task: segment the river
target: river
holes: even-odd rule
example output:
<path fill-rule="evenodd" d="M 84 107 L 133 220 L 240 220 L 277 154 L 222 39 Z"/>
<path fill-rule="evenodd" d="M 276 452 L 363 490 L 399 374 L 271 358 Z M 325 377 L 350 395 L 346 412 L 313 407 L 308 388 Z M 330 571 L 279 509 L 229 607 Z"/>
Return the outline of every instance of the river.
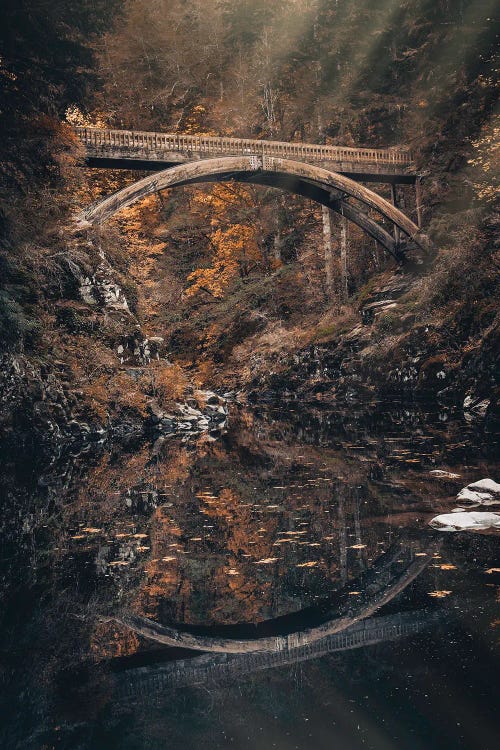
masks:
<path fill-rule="evenodd" d="M 226 434 L 213 438 L 143 440 L 68 448 L 50 460 L 40 452 L 12 445 L 2 475 L 2 535 L 1 746 L 6 748 L 159 749 L 224 748 L 298 750 L 324 749 L 418 750 L 496 747 L 499 552 L 497 531 L 449 533 L 432 530 L 429 520 L 456 507 L 455 494 L 468 483 L 495 476 L 494 436 L 450 409 L 376 401 L 337 408 L 291 403 L 250 409 L 233 403 Z M 132 614 L 136 625 L 146 619 L 215 645 L 211 652 L 168 646 L 144 636 L 124 623 Z M 226 653 L 220 643 L 246 642 L 245 653 Z M 436 469 L 460 476 L 439 478 Z"/>

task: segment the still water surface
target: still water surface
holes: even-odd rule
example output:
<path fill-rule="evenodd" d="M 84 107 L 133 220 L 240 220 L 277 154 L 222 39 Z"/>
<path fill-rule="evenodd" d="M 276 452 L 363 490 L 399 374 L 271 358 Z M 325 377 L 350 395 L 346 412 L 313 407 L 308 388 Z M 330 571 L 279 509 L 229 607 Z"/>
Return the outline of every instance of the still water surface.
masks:
<path fill-rule="evenodd" d="M 134 442 L 63 455 L 51 464 L 13 449 L 3 480 L 2 612 L 2 653 L 1 746 L 8 748 L 156 749 L 233 748 L 417 750 L 496 747 L 499 561 L 498 532 L 438 533 L 427 525 L 432 516 L 456 508 L 455 494 L 469 482 L 495 475 L 493 435 L 450 411 L 429 411 L 423 406 L 377 403 L 335 411 L 294 405 L 252 410 L 234 405 L 227 434 L 216 440 Z M 302 648 L 241 654 L 207 653 L 166 646 L 146 638 L 115 620 L 131 613 L 205 638 L 254 639 L 310 632 Z M 317 630 L 337 622 L 340 616 L 352 619 L 352 625 L 319 640 Z M 461 474 L 459 479 L 437 479 L 429 473 L 436 468 Z"/>

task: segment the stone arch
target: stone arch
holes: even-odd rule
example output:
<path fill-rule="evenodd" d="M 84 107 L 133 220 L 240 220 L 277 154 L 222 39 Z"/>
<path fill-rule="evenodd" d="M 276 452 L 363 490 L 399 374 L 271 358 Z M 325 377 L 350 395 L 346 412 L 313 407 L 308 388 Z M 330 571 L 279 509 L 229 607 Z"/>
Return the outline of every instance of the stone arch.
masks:
<path fill-rule="evenodd" d="M 80 220 L 95 224 L 103 223 L 118 211 L 153 193 L 177 186 L 216 181 L 237 181 L 268 185 L 307 197 L 340 213 L 355 223 L 380 243 L 393 255 L 398 256 L 399 246 L 388 232 L 364 211 L 347 201 L 351 197 L 369 209 L 373 209 L 400 229 L 406 236 L 408 242 L 426 250 L 428 245 L 427 238 L 410 218 L 384 198 L 365 186 L 345 176 L 314 165 L 274 157 L 238 156 L 202 160 L 179 165 L 150 175 L 86 208 L 79 216 Z"/>

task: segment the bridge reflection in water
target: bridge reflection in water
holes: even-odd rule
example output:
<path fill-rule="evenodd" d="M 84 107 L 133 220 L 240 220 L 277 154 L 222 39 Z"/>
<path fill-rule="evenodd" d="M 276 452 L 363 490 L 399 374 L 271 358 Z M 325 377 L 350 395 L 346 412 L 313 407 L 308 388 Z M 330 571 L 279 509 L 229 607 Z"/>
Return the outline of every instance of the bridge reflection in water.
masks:
<path fill-rule="evenodd" d="M 137 699 L 168 688 L 223 681 L 236 676 L 322 657 L 329 653 L 349 650 L 417 635 L 438 622 L 443 616 L 439 611 L 426 609 L 396 613 L 375 617 L 369 615 L 398 596 L 427 566 L 439 545 L 437 541 L 430 544 L 423 552 L 417 542 L 406 540 L 396 544 L 356 580 L 332 597 L 302 611 L 253 625 L 219 627 L 217 636 L 214 629 L 184 626 L 184 630 L 164 627 L 141 617 L 129 615 L 116 618 L 116 622 L 129 627 L 142 636 L 168 645 L 214 652 L 176 660 L 174 648 L 171 661 L 157 665 L 143 666 L 118 672 L 114 677 L 114 699 Z M 355 587 L 361 588 L 356 599 L 349 596 Z M 245 638 L 250 632 L 255 637 Z"/>
<path fill-rule="evenodd" d="M 114 699 L 129 700 L 151 699 L 152 695 L 165 689 L 220 682 L 255 672 L 319 658 L 331 653 L 366 647 L 417 635 L 432 627 L 442 619 L 440 611 L 420 610 L 370 618 L 357 623 L 343 631 L 297 648 L 273 652 L 262 652 L 247 654 L 205 654 L 191 658 L 184 658 L 158 665 L 151 665 L 129 669 L 114 675 Z"/>

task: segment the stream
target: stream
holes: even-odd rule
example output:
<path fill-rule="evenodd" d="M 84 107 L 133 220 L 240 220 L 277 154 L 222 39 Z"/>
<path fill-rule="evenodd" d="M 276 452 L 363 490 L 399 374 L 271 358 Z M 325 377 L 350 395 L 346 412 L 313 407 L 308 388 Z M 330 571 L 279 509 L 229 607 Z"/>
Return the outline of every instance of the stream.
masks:
<path fill-rule="evenodd" d="M 227 428 L 220 436 L 168 437 L 67 448 L 56 458 L 19 446 L 10 446 L 2 472 L 1 619 L 1 660 L 0 747 L 5 748 L 212 750 L 220 748 L 299 750 L 325 749 L 421 750 L 496 747 L 500 561 L 497 530 L 450 533 L 431 529 L 428 521 L 457 507 L 456 494 L 468 484 L 489 477 L 497 480 L 494 436 L 459 412 L 430 405 L 375 401 L 336 408 L 292 402 L 251 408 L 231 403 Z M 181 638 L 176 647 L 151 637 L 142 626 L 148 622 Z"/>

